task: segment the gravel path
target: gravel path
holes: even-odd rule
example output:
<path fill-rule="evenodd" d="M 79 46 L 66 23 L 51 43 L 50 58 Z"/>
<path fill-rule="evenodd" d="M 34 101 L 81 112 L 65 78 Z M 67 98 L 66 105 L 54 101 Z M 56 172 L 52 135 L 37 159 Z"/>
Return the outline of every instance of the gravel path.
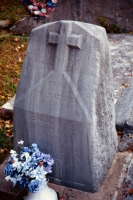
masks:
<path fill-rule="evenodd" d="M 114 100 L 115 104 L 118 98 L 123 92 L 125 89 L 125 88 L 130 86 L 130 81 L 133 74 L 133 35 L 129 34 L 108 34 L 109 44 L 110 46 L 112 63 L 114 79 Z"/>

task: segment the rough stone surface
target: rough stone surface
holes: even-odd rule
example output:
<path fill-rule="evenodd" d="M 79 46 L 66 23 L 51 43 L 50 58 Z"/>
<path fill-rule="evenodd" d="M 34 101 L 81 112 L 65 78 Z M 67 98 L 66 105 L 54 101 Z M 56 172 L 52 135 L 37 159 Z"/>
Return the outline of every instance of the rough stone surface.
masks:
<path fill-rule="evenodd" d="M 122 94 L 128 87 L 130 84 L 131 79 L 133 74 L 133 50 L 132 52 L 133 46 L 133 35 L 129 34 L 108 34 L 108 37 L 111 54 L 111 59 L 112 63 L 111 64 L 113 69 L 114 85 L 114 102 L 116 103 L 118 99 Z"/>
<path fill-rule="evenodd" d="M 115 102 L 117 102 L 115 107 L 116 115 L 116 121 L 117 129 L 119 129 L 126 133 L 133 133 L 133 112 L 132 108 L 133 104 L 132 96 L 133 80 L 132 75 L 133 77 L 133 50 L 132 52 L 133 44 L 133 36 L 128 34 L 120 34 L 118 35 L 109 35 L 109 38 L 111 50 L 112 62 L 114 78 L 115 83 L 114 88 L 115 88 L 114 95 Z"/>
<path fill-rule="evenodd" d="M 122 137 L 118 146 L 118 151 L 123 152 L 123 151 L 132 150 L 133 152 L 133 135 L 131 134 L 124 134 Z"/>
<path fill-rule="evenodd" d="M 103 0 L 74 0 L 69 0 L 65 1 L 63 0 L 59 0 L 57 4 L 56 11 L 53 13 L 51 13 L 50 18 L 45 20 L 40 23 L 43 23 L 52 22 L 60 20 L 71 20 L 78 21 L 95 24 L 99 24 L 98 17 L 99 16 L 101 16 L 106 19 L 106 22 L 110 24 L 118 24 L 120 27 L 121 31 L 125 31 L 129 32 L 129 31 L 133 30 L 133 0 L 118 0 L 114 1 L 110 0 L 103 1 Z M 34 20 L 30 20 L 30 23 L 26 23 L 26 19 L 24 23 L 22 20 L 19 24 L 21 28 L 22 24 L 26 24 L 26 27 L 27 28 L 21 29 L 22 33 L 24 32 L 22 31 L 27 31 L 27 33 L 30 33 L 31 29 L 35 27 L 34 24 L 35 26 Z M 13 31 L 21 31 L 18 25 L 11 30 Z"/>
<path fill-rule="evenodd" d="M 14 97 L 9 101 L 2 106 L 2 115 L 6 118 L 12 118 L 13 116 L 13 111 L 15 98 L 15 94 Z"/>
<path fill-rule="evenodd" d="M 43 152 L 50 153 L 55 160 L 55 166 L 52 174 L 50 178 L 51 182 L 78 189 L 93 192 L 97 190 L 103 179 L 109 167 L 116 152 L 117 140 L 115 128 L 115 116 L 112 92 L 113 94 L 113 82 L 112 69 L 110 65 L 110 57 L 108 43 L 106 33 L 103 28 L 89 24 L 69 21 L 62 21 L 44 25 L 34 29 L 32 32 L 23 67 L 19 85 L 16 96 L 14 111 L 14 131 L 15 147 L 20 139 L 24 140 L 26 146 L 36 142 Z"/>
<path fill-rule="evenodd" d="M 23 34 L 29 35 L 32 29 L 38 26 L 43 24 L 45 22 L 41 20 L 37 21 L 38 20 L 33 20 L 32 18 L 26 17 L 28 18 L 24 18 L 16 22 L 14 26 L 10 28 L 10 30 L 12 33 Z"/>
<path fill-rule="evenodd" d="M 130 85 L 124 92 L 118 100 L 116 104 L 116 124 L 120 127 L 125 127 L 125 132 L 127 128 L 127 131 L 131 131 L 133 134 L 133 77 L 130 82 Z"/>
<path fill-rule="evenodd" d="M 111 63 L 113 71 L 114 85 L 114 102 L 116 103 L 118 99 L 122 94 L 128 87 L 130 84 L 130 83 L 133 73 L 132 74 L 133 68 L 133 50 L 132 52 L 133 46 L 133 35 L 129 34 L 108 34 L 109 48 L 110 46 L 111 56 Z"/>
<path fill-rule="evenodd" d="M 126 200 L 132 200 L 133 198 L 132 187 L 133 189 L 133 157 L 131 152 L 128 156 L 128 157 L 131 156 L 130 158 L 131 158 L 129 162 L 127 162 L 129 163 L 125 165 L 125 168 L 127 168 L 127 170 L 126 174 L 124 178 L 124 180 L 122 184 L 122 186 L 119 193 L 117 200 L 123 200 L 121 199 Z"/>

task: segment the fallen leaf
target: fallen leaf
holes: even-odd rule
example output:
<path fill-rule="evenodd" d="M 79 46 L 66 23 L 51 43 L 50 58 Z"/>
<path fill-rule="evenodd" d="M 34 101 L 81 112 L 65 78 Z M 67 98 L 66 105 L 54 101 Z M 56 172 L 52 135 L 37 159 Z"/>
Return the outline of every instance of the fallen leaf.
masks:
<path fill-rule="evenodd" d="M 10 124 L 10 120 L 7 120 L 6 119 L 5 124 Z"/>
<path fill-rule="evenodd" d="M 19 58 L 19 62 L 23 61 L 22 60 L 20 56 Z"/>
<path fill-rule="evenodd" d="M 125 84 L 125 87 L 129 87 L 131 85 L 129 84 Z"/>
<path fill-rule="evenodd" d="M 13 136 L 10 130 L 9 130 L 7 131 L 6 132 L 6 136 L 9 138 L 13 137 Z"/>
<path fill-rule="evenodd" d="M 0 149 L 0 154 L 4 152 L 4 149 Z"/>
<path fill-rule="evenodd" d="M 6 124 L 6 128 L 10 128 L 11 126 L 8 124 Z"/>
<path fill-rule="evenodd" d="M 132 195 L 133 193 L 133 188 L 130 188 L 129 192 L 128 190 L 129 195 Z"/>
<path fill-rule="evenodd" d="M 14 42 L 18 42 L 19 40 L 19 38 L 15 37 L 14 40 Z"/>
<path fill-rule="evenodd" d="M 119 131 L 118 130 L 117 135 L 122 135 L 122 133 L 123 132 Z"/>

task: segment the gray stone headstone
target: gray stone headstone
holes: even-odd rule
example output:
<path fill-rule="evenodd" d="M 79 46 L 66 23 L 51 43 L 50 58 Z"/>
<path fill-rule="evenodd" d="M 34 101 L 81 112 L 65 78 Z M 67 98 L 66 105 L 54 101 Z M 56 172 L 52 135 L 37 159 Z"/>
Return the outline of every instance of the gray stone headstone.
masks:
<path fill-rule="evenodd" d="M 14 137 L 15 147 L 17 147 L 17 142 L 21 139 L 25 140 L 25 145 L 30 145 L 33 143 L 37 143 L 39 147 L 43 152 L 48 153 L 55 159 L 55 163 L 52 174 L 50 174 L 50 181 L 54 183 L 81 190 L 93 192 L 97 191 L 109 167 L 116 152 L 117 142 L 115 127 L 115 114 L 112 94 L 113 90 L 112 86 L 113 84 L 112 69 L 110 63 L 110 56 L 107 38 L 105 30 L 101 27 L 85 23 L 69 21 L 60 21 L 40 26 L 34 29 L 31 34 L 29 43 L 16 96 L 14 111 Z"/>

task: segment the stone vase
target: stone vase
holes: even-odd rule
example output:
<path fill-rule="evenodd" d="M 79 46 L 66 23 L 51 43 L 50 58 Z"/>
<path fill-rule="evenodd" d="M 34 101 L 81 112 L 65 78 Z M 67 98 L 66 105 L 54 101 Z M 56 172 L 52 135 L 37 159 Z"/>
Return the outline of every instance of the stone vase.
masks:
<path fill-rule="evenodd" d="M 46 184 L 45 188 L 43 188 L 39 191 L 36 193 L 31 193 L 29 192 L 27 196 L 26 196 L 24 200 L 58 200 L 56 192 L 51 188 L 49 188 L 47 184 Z"/>

